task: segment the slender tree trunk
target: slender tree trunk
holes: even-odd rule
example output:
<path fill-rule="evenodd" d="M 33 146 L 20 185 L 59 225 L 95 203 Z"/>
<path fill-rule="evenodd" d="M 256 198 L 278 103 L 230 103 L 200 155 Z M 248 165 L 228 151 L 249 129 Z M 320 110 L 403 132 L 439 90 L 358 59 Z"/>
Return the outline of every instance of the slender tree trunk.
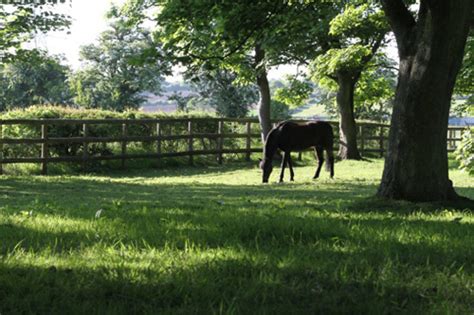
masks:
<path fill-rule="evenodd" d="M 261 64 L 265 57 L 265 51 L 257 44 L 255 51 L 255 66 L 257 73 L 257 85 L 259 89 L 260 94 L 259 109 L 258 115 L 261 129 L 262 142 L 265 142 L 266 137 L 272 127 L 271 120 L 270 110 L 271 102 L 271 97 L 269 84 L 265 67 Z"/>
<path fill-rule="evenodd" d="M 337 81 L 339 86 L 337 94 L 337 103 L 340 115 L 339 134 L 340 144 L 338 156 L 342 159 L 354 159 L 359 160 L 361 157 L 357 145 L 357 130 L 354 115 L 354 99 L 355 81 L 350 73 L 339 73 L 337 76 Z"/>
<path fill-rule="evenodd" d="M 450 102 L 456 77 L 461 65 L 472 9 L 472 1 L 468 0 L 420 2 L 419 16 L 416 22 L 402 6 L 400 1 L 387 0 L 382 3 L 397 38 L 400 61 L 399 79 L 395 98 L 389 137 L 389 145 L 382 180 L 377 194 L 383 197 L 416 201 L 440 201 L 457 199 L 458 197 L 448 176 L 447 139 L 447 131 Z"/>

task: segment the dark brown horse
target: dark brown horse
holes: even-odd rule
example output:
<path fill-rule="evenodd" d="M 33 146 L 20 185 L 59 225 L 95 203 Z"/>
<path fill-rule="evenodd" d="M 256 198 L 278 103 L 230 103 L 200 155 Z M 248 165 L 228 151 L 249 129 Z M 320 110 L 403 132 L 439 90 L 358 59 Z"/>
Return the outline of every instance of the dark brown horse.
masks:
<path fill-rule="evenodd" d="M 329 123 L 320 121 L 301 124 L 289 121 L 285 121 L 280 123 L 270 131 L 265 142 L 264 150 L 263 154 L 265 159 L 260 161 L 260 167 L 263 171 L 263 183 L 267 183 L 273 168 L 272 160 L 278 148 L 283 152 L 283 157 L 281 167 L 280 182 L 282 182 L 286 165 L 289 164 L 290 174 L 290 180 L 294 181 L 294 174 L 292 165 L 291 154 L 292 151 L 301 151 L 311 147 L 314 147 L 319 163 L 315 174 L 313 178 L 318 178 L 324 161 L 324 152 L 325 150 L 329 161 L 326 165 L 327 170 L 330 171 L 331 179 L 334 175 L 333 136 L 332 126 Z"/>

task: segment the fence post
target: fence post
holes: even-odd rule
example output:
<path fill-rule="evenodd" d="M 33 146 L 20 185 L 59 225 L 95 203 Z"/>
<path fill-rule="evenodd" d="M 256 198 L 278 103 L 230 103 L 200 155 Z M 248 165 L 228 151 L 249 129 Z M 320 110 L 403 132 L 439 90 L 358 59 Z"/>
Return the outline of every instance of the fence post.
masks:
<path fill-rule="evenodd" d="M 127 123 L 123 123 L 122 126 L 122 145 L 121 156 L 122 154 L 121 161 L 121 165 L 122 169 L 125 169 L 125 164 L 126 158 L 125 156 L 127 152 L 127 143 L 126 139 L 128 132 L 128 127 Z"/>
<path fill-rule="evenodd" d="M 218 164 L 222 164 L 223 158 L 223 152 L 222 154 L 223 148 L 223 136 L 222 138 L 223 130 L 223 122 L 224 121 L 220 120 L 218 122 L 218 149 Z"/>
<path fill-rule="evenodd" d="M 359 125 L 360 141 L 360 151 L 363 155 L 365 152 L 365 141 L 364 126 L 365 125 L 361 124 Z"/>
<path fill-rule="evenodd" d="M 157 142 L 157 155 L 160 156 L 161 156 L 162 151 L 161 136 L 162 134 L 160 122 L 157 122 L 156 126 Z"/>
<path fill-rule="evenodd" d="M 41 151 L 42 167 L 41 174 L 43 175 L 47 175 L 47 169 L 48 171 L 47 164 L 49 155 L 48 142 L 47 144 L 48 138 L 48 134 L 47 125 L 42 123 L 41 128 L 41 140 L 42 138 Z"/>
<path fill-rule="evenodd" d="M 379 144 L 380 150 L 380 157 L 383 157 L 384 155 L 384 127 L 382 126 L 380 126 Z"/>
<path fill-rule="evenodd" d="M 192 120 L 189 120 L 188 123 L 188 133 L 189 137 L 188 144 L 189 160 L 189 164 L 192 165 L 193 165 L 193 145 L 192 128 Z"/>
<path fill-rule="evenodd" d="M 455 141 L 453 140 L 451 140 L 455 138 L 455 134 L 451 128 L 450 130 L 448 126 L 448 150 L 451 149 L 453 149 L 455 146 Z"/>
<path fill-rule="evenodd" d="M 3 125 L 0 121 L 0 175 L 3 175 Z"/>
<path fill-rule="evenodd" d="M 251 123 L 249 120 L 246 124 L 246 131 L 247 135 L 246 142 L 246 151 L 247 149 L 246 157 L 246 161 L 250 161 L 251 157 Z"/>
<path fill-rule="evenodd" d="M 86 172 L 88 168 L 87 161 L 88 163 L 89 153 L 89 144 L 87 140 L 86 139 L 88 138 L 89 134 L 88 125 L 87 123 L 83 123 L 83 136 L 84 140 L 83 145 L 83 171 Z"/>

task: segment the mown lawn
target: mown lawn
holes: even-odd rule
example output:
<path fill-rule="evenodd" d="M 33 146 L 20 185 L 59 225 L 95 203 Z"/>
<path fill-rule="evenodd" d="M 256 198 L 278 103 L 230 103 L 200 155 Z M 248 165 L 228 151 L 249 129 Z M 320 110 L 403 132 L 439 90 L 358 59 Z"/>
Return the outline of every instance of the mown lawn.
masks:
<path fill-rule="evenodd" d="M 51 314 L 87 313 L 92 314 L 314 314 L 350 313 L 355 314 L 472 314 L 474 307 L 474 216 L 468 204 L 460 206 L 427 203 L 389 202 L 370 197 L 375 193 L 382 169 L 382 160 L 369 162 L 342 162 L 336 164 L 336 178 L 329 181 L 327 172 L 316 182 L 311 180 L 315 167 L 297 167 L 295 183 L 260 185 L 260 171 L 250 164 L 232 164 L 222 167 L 116 172 L 110 175 L 27 177 L 0 177 L 0 314 L 30 313 Z M 474 198 L 473 180 L 466 174 L 452 170 L 451 176 L 460 194 Z M 271 181 L 278 177 L 276 168 Z"/>

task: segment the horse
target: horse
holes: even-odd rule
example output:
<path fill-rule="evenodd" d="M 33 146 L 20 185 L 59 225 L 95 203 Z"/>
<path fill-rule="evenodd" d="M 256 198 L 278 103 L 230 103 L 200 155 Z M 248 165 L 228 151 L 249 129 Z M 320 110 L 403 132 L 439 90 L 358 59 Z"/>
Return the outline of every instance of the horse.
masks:
<path fill-rule="evenodd" d="M 283 153 L 280 177 L 280 182 L 283 182 L 284 173 L 286 165 L 289 164 L 290 174 L 290 181 L 294 180 L 293 164 L 291 158 L 291 151 L 301 151 L 313 146 L 318 159 L 318 166 L 313 179 L 318 178 L 324 161 L 324 149 L 329 160 L 326 164 L 326 168 L 330 173 L 332 179 L 334 175 L 334 162 L 333 147 L 334 137 L 332 128 L 329 123 L 321 121 L 309 122 L 305 124 L 300 124 L 289 121 L 283 121 L 273 128 L 268 134 L 265 143 L 263 153 L 264 160 L 260 160 L 260 167 L 263 171 L 262 183 L 267 183 L 270 175 L 273 169 L 272 163 L 273 157 L 279 148 Z"/>

